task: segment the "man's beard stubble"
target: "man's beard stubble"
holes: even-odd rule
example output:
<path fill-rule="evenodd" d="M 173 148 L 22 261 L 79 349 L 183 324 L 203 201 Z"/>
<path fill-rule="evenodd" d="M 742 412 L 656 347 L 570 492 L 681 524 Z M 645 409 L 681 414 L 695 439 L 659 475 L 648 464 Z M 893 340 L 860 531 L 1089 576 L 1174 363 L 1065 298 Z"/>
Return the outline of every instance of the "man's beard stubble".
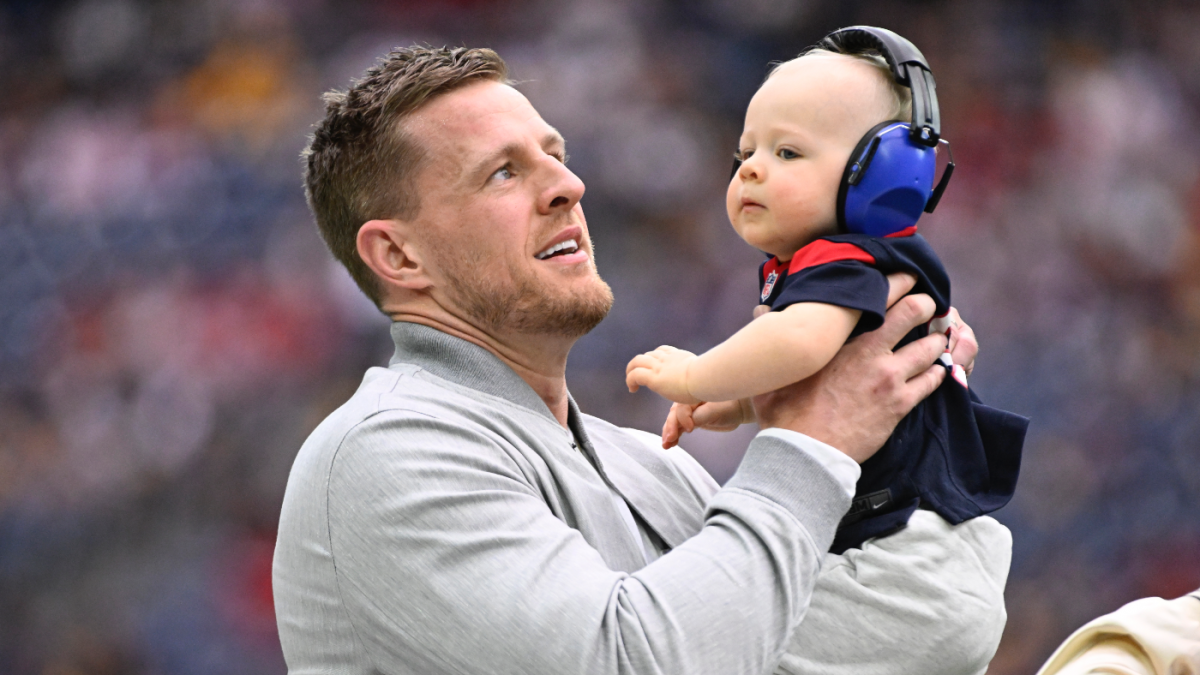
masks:
<path fill-rule="evenodd" d="M 589 332 L 605 318 L 613 303 L 611 288 L 593 271 L 595 283 L 589 285 L 587 294 L 555 293 L 541 286 L 533 274 L 509 264 L 507 272 L 511 284 L 497 284 L 481 272 L 496 261 L 485 260 L 479 251 L 464 256 L 462 250 L 451 246 L 437 246 L 436 254 L 448 277 L 458 282 L 446 290 L 459 307 L 482 327 L 496 333 L 511 332 L 527 335 L 550 335 L 567 338 L 578 338 Z"/>

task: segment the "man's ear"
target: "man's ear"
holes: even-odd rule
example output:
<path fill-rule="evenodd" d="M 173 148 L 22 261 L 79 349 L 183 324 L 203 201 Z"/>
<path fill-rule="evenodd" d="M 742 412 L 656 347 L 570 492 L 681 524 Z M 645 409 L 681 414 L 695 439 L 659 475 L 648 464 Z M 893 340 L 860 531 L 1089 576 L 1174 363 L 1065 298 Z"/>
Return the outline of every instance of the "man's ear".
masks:
<path fill-rule="evenodd" d="M 404 233 L 403 226 L 396 220 L 372 220 L 363 224 L 359 229 L 356 241 L 358 253 L 368 267 L 380 277 L 385 285 L 393 285 L 412 290 L 422 290 L 432 285 L 420 255 Z"/>

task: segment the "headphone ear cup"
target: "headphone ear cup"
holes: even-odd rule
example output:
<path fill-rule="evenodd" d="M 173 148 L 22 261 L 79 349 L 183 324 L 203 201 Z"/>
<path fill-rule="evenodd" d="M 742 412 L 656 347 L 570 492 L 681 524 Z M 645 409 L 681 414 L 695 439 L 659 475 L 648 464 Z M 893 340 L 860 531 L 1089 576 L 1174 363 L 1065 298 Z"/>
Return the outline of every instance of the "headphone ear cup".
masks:
<path fill-rule="evenodd" d="M 839 187 L 837 198 L 837 215 L 839 231 L 843 233 L 850 232 L 860 232 L 848 223 L 845 209 L 849 191 L 853 183 L 861 182 L 861 178 L 869 164 L 867 160 L 871 144 L 877 140 L 880 132 L 897 121 L 890 120 L 878 124 L 866 133 L 859 141 L 847 160 Z"/>
<path fill-rule="evenodd" d="M 886 236 L 915 225 L 931 196 L 936 168 L 936 154 L 933 148 L 913 143 L 909 134 L 910 124 L 893 120 L 876 125 L 860 141 L 848 160 L 838 192 L 837 211 L 839 227 L 842 232 L 860 233 L 875 236 Z"/>

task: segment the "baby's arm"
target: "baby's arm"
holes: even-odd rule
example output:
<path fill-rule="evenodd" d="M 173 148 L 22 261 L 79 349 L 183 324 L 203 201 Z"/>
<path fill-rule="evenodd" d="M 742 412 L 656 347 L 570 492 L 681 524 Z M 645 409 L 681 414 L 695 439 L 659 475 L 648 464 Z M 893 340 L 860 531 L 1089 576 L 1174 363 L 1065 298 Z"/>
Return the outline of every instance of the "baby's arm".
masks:
<path fill-rule="evenodd" d="M 732 431 L 741 425 L 756 421 L 752 403 L 749 397 L 732 401 L 704 402 L 697 405 L 673 403 L 665 422 L 662 433 L 662 448 L 667 449 L 676 445 L 683 433 L 689 433 L 699 428 L 715 431 Z"/>
<path fill-rule="evenodd" d="M 821 369 L 843 345 L 857 323 L 862 312 L 828 304 L 807 302 L 794 304 L 779 312 L 772 312 L 748 324 L 724 342 L 700 356 L 666 346 L 634 358 L 627 367 L 627 384 L 632 392 L 644 385 L 672 401 L 694 404 L 704 401 L 729 401 L 768 392 L 804 379 Z"/>

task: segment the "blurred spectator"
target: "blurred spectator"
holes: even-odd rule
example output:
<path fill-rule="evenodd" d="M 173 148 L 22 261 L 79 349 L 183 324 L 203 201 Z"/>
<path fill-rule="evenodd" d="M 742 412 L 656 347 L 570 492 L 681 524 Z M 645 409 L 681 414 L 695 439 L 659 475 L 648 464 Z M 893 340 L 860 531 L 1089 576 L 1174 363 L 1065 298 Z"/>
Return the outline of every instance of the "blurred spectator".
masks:
<path fill-rule="evenodd" d="M 1134 601 L 1107 615 L 1093 620 L 1074 633 L 1056 650 L 1037 675 L 1080 675 L 1097 674 L 1132 675 L 1171 675 L 1200 672 L 1200 589 L 1190 595 L 1168 601 L 1155 597 Z"/>

